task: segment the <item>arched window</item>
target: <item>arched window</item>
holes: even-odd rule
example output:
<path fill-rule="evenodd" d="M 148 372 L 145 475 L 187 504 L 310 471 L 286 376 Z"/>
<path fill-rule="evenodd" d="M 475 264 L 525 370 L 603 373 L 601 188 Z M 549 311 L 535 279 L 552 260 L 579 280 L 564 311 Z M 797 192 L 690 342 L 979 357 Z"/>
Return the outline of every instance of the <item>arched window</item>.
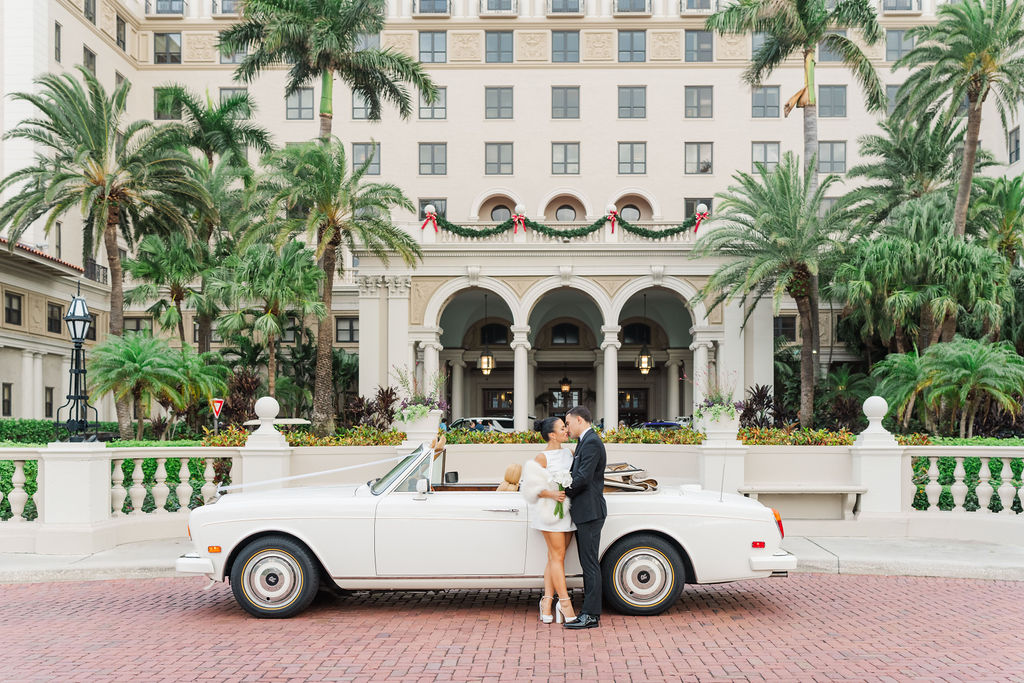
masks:
<path fill-rule="evenodd" d="M 552 331 L 552 345 L 579 345 L 579 327 L 571 323 L 560 323 L 553 326 Z"/>
<path fill-rule="evenodd" d="M 651 329 L 649 325 L 642 323 L 631 323 L 623 326 L 623 344 L 651 344 Z"/>
<path fill-rule="evenodd" d="M 576 220 L 576 211 L 571 205 L 563 205 L 558 207 L 555 214 L 556 221 L 563 222 L 568 222 Z"/>
<path fill-rule="evenodd" d="M 640 221 L 641 213 L 638 207 L 634 205 L 627 205 L 620 210 L 620 216 L 625 220 L 629 222 L 635 222 Z"/>
<path fill-rule="evenodd" d="M 491 210 L 491 220 L 499 223 L 503 222 L 511 218 L 511 211 L 506 205 L 498 205 Z"/>
<path fill-rule="evenodd" d="M 508 332 L 507 326 L 501 323 L 488 323 L 480 327 L 480 345 L 501 345 L 509 343 Z"/>

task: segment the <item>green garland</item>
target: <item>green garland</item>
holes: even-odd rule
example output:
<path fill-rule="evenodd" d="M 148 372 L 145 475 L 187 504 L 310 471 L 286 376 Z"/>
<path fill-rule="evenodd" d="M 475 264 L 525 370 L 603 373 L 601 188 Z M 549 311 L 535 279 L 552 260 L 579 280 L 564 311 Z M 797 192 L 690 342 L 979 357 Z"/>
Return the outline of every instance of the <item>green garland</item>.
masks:
<path fill-rule="evenodd" d="M 473 228 L 465 227 L 449 222 L 444 216 L 436 216 L 436 223 L 439 228 L 465 238 L 482 239 L 503 233 L 514 228 L 515 221 L 512 217 L 493 227 Z M 524 225 L 545 236 L 556 238 L 576 238 L 588 235 L 600 229 L 610 219 L 606 214 L 588 225 L 567 229 L 554 228 L 527 218 L 523 220 Z M 676 226 L 654 230 L 635 225 L 627 221 L 620 216 L 616 216 L 616 224 L 627 232 L 647 239 L 656 240 L 682 233 L 693 229 L 696 223 L 696 217 L 691 217 Z"/>

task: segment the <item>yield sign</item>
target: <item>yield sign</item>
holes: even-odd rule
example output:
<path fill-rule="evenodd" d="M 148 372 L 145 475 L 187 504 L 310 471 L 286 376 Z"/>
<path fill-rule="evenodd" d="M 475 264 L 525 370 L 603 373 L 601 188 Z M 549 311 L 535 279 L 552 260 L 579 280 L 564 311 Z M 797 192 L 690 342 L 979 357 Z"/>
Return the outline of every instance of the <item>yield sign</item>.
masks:
<path fill-rule="evenodd" d="M 221 398 L 210 398 L 210 405 L 213 411 L 216 418 L 218 418 L 222 410 L 225 401 Z"/>

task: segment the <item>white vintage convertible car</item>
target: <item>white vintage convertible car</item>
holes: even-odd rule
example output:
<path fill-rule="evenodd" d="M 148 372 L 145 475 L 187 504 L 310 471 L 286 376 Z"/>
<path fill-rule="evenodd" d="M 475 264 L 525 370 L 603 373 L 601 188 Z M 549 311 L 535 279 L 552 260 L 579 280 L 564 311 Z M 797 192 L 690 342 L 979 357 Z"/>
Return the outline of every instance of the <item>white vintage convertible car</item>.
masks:
<path fill-rule="evenodd" d="M 528 528 L 528 505 L 517 491 L 497 491 L 498 484 L 449 483 L 458 477 L 445 477 L 444 451 L 423 443 L 384 476 L 366 484 L 286 488 L 261 492 L 230 493 L 191 512 L 188 531 L 196 550 L 177 559 L 176 571 L 186 574 L 202 574 L 217 582 L 228 578 L 237 602 L 247 611 L 259 617 L 291 617 L 308 606 L 321 585 L 351 590 L 370 589 L 541 588 L 547 550 L 541 533 Z M 608 517 L 602 533 L 601 556 L 606 602 L 623 614 L 657 615 L 674 604 L 686 583 L 707 584 L 783 575 L 796 568 L 796 558 L 780 549 L 784 529 L 778 513 L 747 497 L 667 482 L 646 491 L 614 491 L 607 494 Z M 566 570 L 570 587 L 583 585 L 574 542 L 567 555 Z"/>

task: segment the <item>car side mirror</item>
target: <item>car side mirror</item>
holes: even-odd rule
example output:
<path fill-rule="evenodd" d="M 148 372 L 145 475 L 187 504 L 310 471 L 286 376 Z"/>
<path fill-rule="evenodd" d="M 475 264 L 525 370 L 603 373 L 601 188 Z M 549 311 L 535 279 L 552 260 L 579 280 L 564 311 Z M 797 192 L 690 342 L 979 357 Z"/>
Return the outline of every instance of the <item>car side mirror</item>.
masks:
<path fill-rule="evenodd" d="M 426 500 L 426 495 L 429 490 L 429 480 L 426 478 L 419 478 L 416 483 L 416 495 L 413 500 Z"/>
<path fill-rule="evenodd" d="M 444 478 L 446 484 L 457 484 L 459 481 L 459 473 L 456 471 L 445 472 Z"/>

